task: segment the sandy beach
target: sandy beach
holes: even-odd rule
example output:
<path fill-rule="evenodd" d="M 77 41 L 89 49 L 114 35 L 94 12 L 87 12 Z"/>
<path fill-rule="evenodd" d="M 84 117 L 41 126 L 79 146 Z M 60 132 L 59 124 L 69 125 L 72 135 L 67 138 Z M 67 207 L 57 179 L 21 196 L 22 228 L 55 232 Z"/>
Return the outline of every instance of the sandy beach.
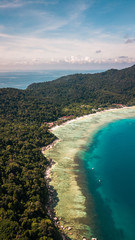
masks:
<path fill-rule="evenodd" d="M 56 164 L 52 165 L 51 172 L 49 172 L 49 176 L 51 179 L 50 185 L 56 190 L 57 194 L 57 203 L 55 209 L 56 214 L 60 219 L 60 225 L 64 230 L 67 235 L 73 240 L 77 239 L 79 240 L 84 238 L 90 239 L 93 237 L 91 229 L 91 224 L 90 215 L 88 220 L 86 205 L 86 197 L 83 192 L 78 183 L 77 179 L 79 175 L 81 170 L 79 164 L 74 160 L 78 157 L 83 153 L 87 147 L 87 142 L 92 140 L 94 134 L 100 129 L 106 125 L 110 122 L 126 118 L 135 118 L 135 106 L 131 107 L 126 107 L 118 109 L 112 109 L 88 115 L 71 120 L 63 124 L 64 125 L 57 126 L 51 129 L 52 133 L 60 140 L 53 144 L 53 148 L 49 147 L 44 153 L 47 158 L 52 159 Z M 92 199 L 91 201 L 91 209 L 92 207 Z"/>

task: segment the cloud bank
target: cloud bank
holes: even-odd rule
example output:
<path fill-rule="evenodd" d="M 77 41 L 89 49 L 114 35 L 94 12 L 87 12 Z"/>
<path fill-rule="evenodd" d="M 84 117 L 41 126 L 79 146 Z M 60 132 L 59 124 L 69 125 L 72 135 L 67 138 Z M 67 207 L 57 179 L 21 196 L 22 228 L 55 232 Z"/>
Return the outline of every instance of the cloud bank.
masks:
<path fill-rule="evenodd" d="M 135 50 L 135 43 L 134 32 L 131 30 L 135 27 L 132 22 L 132 29 L 129 21 L 123 26 L 117 24 L 111 25 L 111 22 L 108 29 L 108 23 L 106 20 L 108 16 L 114 20 L 117 18 L 110 14 L 116 13 L 116 9 L 117 3 L 109 5 L 103 0 L 101 5 L 94 0 L 84 0 L 66 1 L 54 0 L 50 1 L 44 0 L 26 0 L 1 0 L 0 5 L 1 22 L 0 29 L 0 51 L 1 55 L 0 60 L 0 70 L 2 71 L 10 69 L 26 69 L 53 68 L 85 68 L 90 69 L 94 67 L 94 69 L 99 67 L 108 68 L 115 65 L 119 66 L 133 64 L 135 63 L 135 58 L 134 54 Z M 122 37 L 126 35 L 126 39 Z"/>

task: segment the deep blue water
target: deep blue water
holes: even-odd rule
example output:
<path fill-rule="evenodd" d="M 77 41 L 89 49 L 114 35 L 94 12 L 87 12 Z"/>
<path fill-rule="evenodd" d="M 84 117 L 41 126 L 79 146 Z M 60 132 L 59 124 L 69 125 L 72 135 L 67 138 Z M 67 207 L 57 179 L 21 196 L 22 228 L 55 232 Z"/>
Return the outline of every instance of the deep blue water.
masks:
<path fill-rule="evenodd" d="M 91 144 L 89 144 L 88 148 L 83 157 L 85 170 L 86 170 L 86 176 L 88 184 L 88 188 L 93 197 L 95 205 L 95 215 L 93 229 L 94 233 L 99 240 L 117 240 L 115 239 L 124 240 L 131 240 L 135 239 L 135 119 L 123 119 L 109 124 L 105 127 L 96 133 Z"/>
<path fill-rule="evenodd" d="M 29 85 L 32 83 L 44 82 L 54 80 L 62 76 L 64 76 L 77 73 L 92 73 L 103 72 L 103 70 L 44 70 L 42 71 L 34 71 L 28 72 L 30 71 L 24 72 L 0 72 L 0 88 L 5 88 L 9 87 L 13 88 L 24 89 Z"/>

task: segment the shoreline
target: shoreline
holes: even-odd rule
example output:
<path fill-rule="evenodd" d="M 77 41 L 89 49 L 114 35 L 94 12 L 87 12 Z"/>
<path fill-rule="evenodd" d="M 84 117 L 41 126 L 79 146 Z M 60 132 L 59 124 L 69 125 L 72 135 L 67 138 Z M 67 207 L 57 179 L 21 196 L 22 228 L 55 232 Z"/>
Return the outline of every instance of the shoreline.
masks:
<path fill-rule="evenodd" d="M 58 200 L 57 197 L 57 193 L 55 189 L 50 184 L 51 179 L 50 178 L 50 174 L 52 166 L 56 163 L 51 159 L 49 161 L 49 164 L 47 168 L 45 173 L 46 185 L 48 190 L 49 196 L 48 201 L 46 205 L 46 207 L 47 213 L 50 218 L 53 222 L 53 223 L 55 226 L 60 232 L 61 236 L 63 240 L 70 240 L 70 238 L 68 238 L 63 230 L 63 228 L 60 224 L 61 218 L 56 215 L 55 209 L 54 209 L 56 205 Z M 56 139 L 54 142 L 56 143 Z M 50 143 L 49 145 L 51 145 Z"/>
<path fill-rule="evenodd" d="M 73 124 L 73 125 L 78 121 L 85 121 L 90 118 L 92 118 L 91 119 L 100 117 L 106 113 L 115 113 L 127 110 L 135 110 L 135 106 L 130 107 L 116 108 L 115 108 L 97 112 L 95 113 L 79 117 L 76 118 L 63 123 L 63 124 L 54 127 L 49 130 L 55 134 L 55 133 L 59 132 L 60 129 L 64 128 Z M 57 177 L 56 171 L 58 167 L 56 168 L 55 166 L 59 164 L 57 162 L 54 167 L 50 169 L 49 176 L 51 180 L 51 183 L 56 191 L 58 191 L 58 197 L 61 198 L 61 189 L 60 189 L 56 187 L 55 189 L 56 184 L 55 183 L 55 179 L 58 182 L 54 175 Z M 73 185 L 75 184 L 75 190 L 79 197 L 80 196 L 82 199 L 82 204 L 84 207 L 86 199 L 84 198 L 82 198 L 82 196 L 80 193 L 81 189 L 79 189 L 77 185 L 79 183 L 75 183 L 75 178 L 76 180 L 78 175 L 73 170 L 75 166 L 76 168 L 75 163 L 73 164 L 71 173 L 70 174 L 75 176 L 73 177 L 72 175 Z M 104 120 L 97 128 L 97 124 L 95 124 L 95 131 L 97 130 L 104 125 L 110 122 L 118 119 L 122 119 L 123 117 L 116 116 L 115 119 L 110 119 L 104 123 L 103 124 Z M 78 148 L 76 149 L 76 153 L 72 154 L 74 155 L 73 160 L 75 162 L 74 156 L 75 157 L 77 152 L 82 151 L 83 147 L 87 145 L 86 144 L 88 137 L 89 139 L 88 135 L 86 140 L 86 137 L 83 142 L 82 144 L 81 142 L 80 148 Z M 81 210 L 79 210 L 82 215 L 80 219 L 82 218 L 82 220 L 86 217 L 84 213 L 84 216 L 82 213 L 86 211 L 85 208 L 80 205 L 78 205 Z M 51 145 L 51 147 L 52 148 L 46 149 L 50 151 L 47 151 L 49 153 L 51 150 L 53 153 L 53 149 L 60 144 L 54 144 L 55 140 Z M 56 217 L 61 212 L 59 207 L 56 207 Z M 56 135 L 58 138 L 58 142 L 60 142 L 61 143 L 63 139 L 59 138 L 56 133 Z M 67 235 L 67 229 L 66 231 L 67 226 L 65 224 L 65 228 L 64 230 Z M 73 225 L 75 224 L 71 223 L 72 227 L 71 227 L 73 230 Z M 74 236 L 74 233 L 71 232 L 71 238 L 73 234 Z M 83 239 L 82 235 L 81 238 L 77 238 L 80 239 L 78 240 Z M 46 151 L 43 153 L 46 155 Z M 70 235 L 68 231 L 68 236 Z M 75 239 L 73 235 L 73 238 L 71 239 Z M 68 226 L 69 224 L 67 220 Z M 125 115 L 123 116 L 126 116 L 126 112 Z M 59 169 L 62 170 L 62 169 L 63 168 Z"/>
<path fill-rule="evenodd" d="M 131 107 L 123 106 L 125 107 L 114 108 L 106 109 L 99 111 L 98 111 L 94 113 L 87 114 L 79 117 L 73 118 L 75 119 L 68 120 L 63 123 L 62 124 L 51 127 L 49 130 L 52 132 L 58 128 L 66 125 L 67 124 L 68 124 L 77 120 L 79 120 L 83 118 L 89 117 L 90 116 L 94 116 L 100 113 L 102 114 L 103 113 L 111 111 L 111 112 L 117 110 L 123 109 L 127 109 L 135 107 L 135 106 L 129 106 Z"/>
<path fill-rule="evenodd" d="M 49 161 L 47 168 L 45 172 L 46 185 L 48 190 L 49 195 L 47 205 L 46 203 L 46 207 L 47 213 L 50 218 L 55 226 L 60 232 L 61 236 L 63 240 L 71 240 L 66 234 L 64 230 L 65 230 L 63 226 L 60 222 L 61 221 L 61 217 L 58 217 L 55 210 L 55 206 L 56 206 L 58 201 L 57 192 L 51 184 L 50 185 L 51 179 L 51 172 L 53 165 L 57 164 L 52 159 L 48 159 L 48 163 Z M 57 139 L 50 144 L 45 147 L 42 147 L 42 154 L 44 155 L 46 151 L 47 151 L 53 148 L 53 147 L 61 140 Z M 72 228 L 68 226 L 67 229 L 69 232 Z"/>
<path fill-rule="evenodd" d="M 53 142 L 48 145 L 44 147 L 43 146 L 41 151 L 43 155 L 47 150 L 53 149 L 52 148 L 56 145 L 54 144 L 58 144 L 56 143 L 60 141 L 59 139 L 55 139 Z"/>

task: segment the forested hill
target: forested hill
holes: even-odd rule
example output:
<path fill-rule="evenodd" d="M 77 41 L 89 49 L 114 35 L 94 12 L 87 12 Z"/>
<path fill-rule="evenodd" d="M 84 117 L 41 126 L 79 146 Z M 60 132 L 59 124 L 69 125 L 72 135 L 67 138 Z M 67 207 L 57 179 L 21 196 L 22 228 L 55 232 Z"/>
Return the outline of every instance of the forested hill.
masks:
<path fill-rule="evenodd" d="M 60 84 L 60 86 L 67 86 L 67 84 L 72 84 L 72 86 L 76 85 L 77 84 L 85 85 L 89 86 L 90 89 L 97 89 L 103 87 L 103 88 L 106 87 L 109 89 L 111 86 L 112 84 L 115 88 L 115 90 L 119 90 L 119 88 L 121 85 L 122 83 L 123 87 L 125 87 L 124 85 L 128 84 L 128 80 L 132 85 L 135 81 L 135 65 L 131 66 L 133 67 L 126 68 L 121 70 L 113 69 L 108 70 L 104 72 L 92 74 L 86 73 L 88 74 L 77 74 L 65 76 L 58 79 L 54 80 L 50 82 L 34 83 L 30 85 L 29 85 L 27 89 L 30 89 L 35 90 L 40 89 L 40 90 L 45 88 L 48 86 L 53 85 L 51 84 L 56 85 Z M 105 87 L 104 85 L 105 83 Z"/>
<path fill-rule="evenodd" d="M 110 106 L 115 103 L 117 104 L 134 105 L 135 103 L 135 65 L 129 68 L 121 70 L 117 70 L 113 69 L 105 72 L 94 74 L 78 74 L 66 76 L 50 82 L 39 83 L 35 83 L 31 85 L 25 90 L 12 89 L 10 88 L 4 89 L 0 89 L 1 98 L 0 103 L 1 107 L 0 111 L 1 113 L 1 117 L 5 119 L 5 117 L 9 120 L 17 119 L 23 122 L 29 122 L 37 121 L 39 124 L 45 121 L 47 122 L 56 120 L 64 115 L 76 115 L 74 116 L 85 114 L 91 111 L 93 108 Z"/>
<path fill-rule="evenodd" d="M 61 105 L 61 100 L 67 104 L 71 103 L 80 102 L 87 104 L 95 104 L 102 105 L 106 104 L 115 103 L 134 104 L 135 98 L 135 65 L 127 69 L 118 70 L 112 69 L 105 72 L 94 74 L 79 74 L 71 75 L 64 77 L 62 77 L 54 81 L 50 82 L 31 84 L 27 89 L 32 90 L 37 94 L 41 94 L 42 96 L 46 96 L 53 99 L 57 97 L 57 103 L 59 102 Z"/>
<path fill-rule="evenodd" d="M 47 122 L 51 122 L 61 118 L 63 116 L 67 116 L 72 115 L 72 117 L 90 113 L 96 108 L 108 107 L 112 107 L 112 104 L 118 104 L 135 105 L 135 65 L 129 68 L 121 70 L 110 70 L 102 73 L 92 74 L 78 74 L 72 75 L 55 80 L 55 81 L 30 85 L 26 90 L 22 90 L 10 88 L 0 89 L 0 142 L 0 229 L 0 240 L 13 240 L 17 239 L 22 240 L 61 240 L 60 233 L 48 215 L 46 205 L 48 198 L 48 192 L 44 175 L 48 162 L 46 158 L 41 153 L 41 148 L 46 145 L 52 142 L 55 138 L 48 130 L 48 126 Z"/>

